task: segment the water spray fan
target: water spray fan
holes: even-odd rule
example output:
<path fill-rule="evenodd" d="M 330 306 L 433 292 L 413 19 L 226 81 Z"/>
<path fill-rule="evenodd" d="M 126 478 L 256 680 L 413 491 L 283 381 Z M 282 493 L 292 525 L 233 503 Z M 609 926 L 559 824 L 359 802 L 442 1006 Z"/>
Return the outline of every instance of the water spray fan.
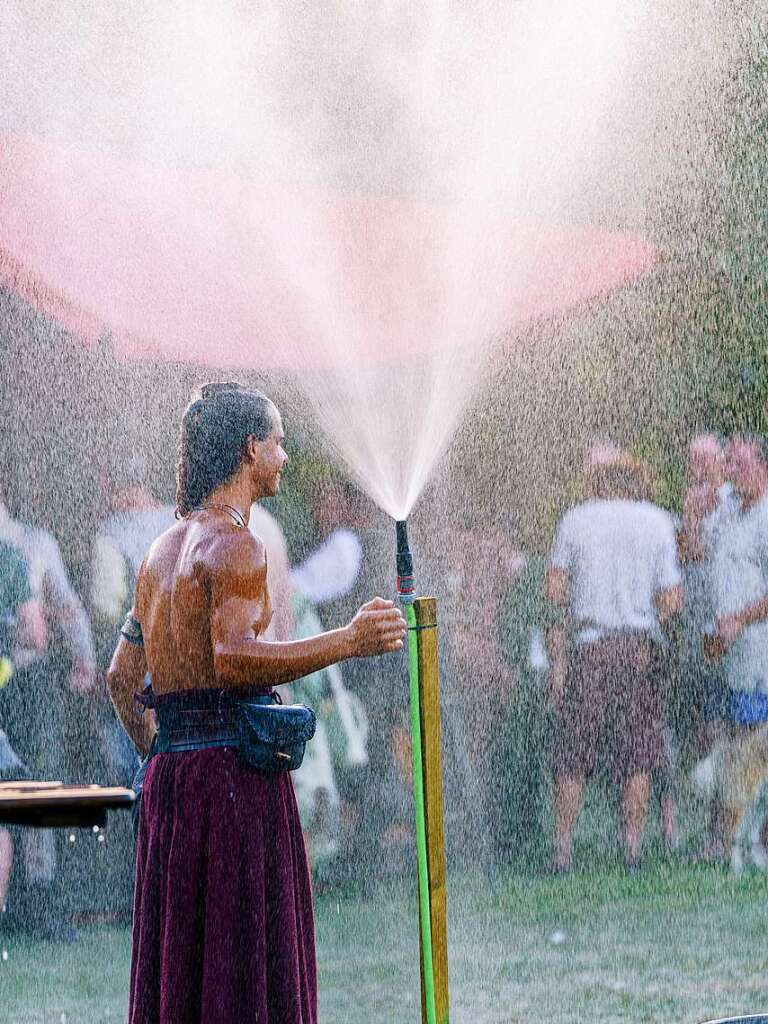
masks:
<path fill-rule="evenodd" d="M 446 929 L 445 858 L 440 737 L 439 677 L 438 671 L 436 598 L 416 598 L 412 555 L 409 547 L 406 520 L 396 521 L 396 550 L 397 590 L 408 628 L 408 653 L 413 787 L 418 878 L 422 997 L 422 1020 L 427 1024 L 448 1024 L 447 936 Z"/>

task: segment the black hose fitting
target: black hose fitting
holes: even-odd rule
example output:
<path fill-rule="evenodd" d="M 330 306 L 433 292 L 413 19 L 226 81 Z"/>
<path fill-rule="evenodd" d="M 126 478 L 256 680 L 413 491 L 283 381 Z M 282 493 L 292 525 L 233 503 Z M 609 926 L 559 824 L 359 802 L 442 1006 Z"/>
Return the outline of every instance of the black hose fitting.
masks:
<path fill-rule="evenodd" d="M 407 531 L 407 521 L 396 521 L 396 557 L 397 579 L 397 590 L 400 601 L 406 603 L 411 603 L 415 596 L 415 585 L 412 556 L 409 546 Z"/>

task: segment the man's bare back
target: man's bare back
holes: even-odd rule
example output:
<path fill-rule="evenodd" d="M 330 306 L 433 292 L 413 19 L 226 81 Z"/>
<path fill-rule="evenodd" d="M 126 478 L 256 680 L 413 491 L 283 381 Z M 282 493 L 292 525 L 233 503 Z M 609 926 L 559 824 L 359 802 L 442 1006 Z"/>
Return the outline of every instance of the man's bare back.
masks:
<path fill-rule="evenodd" d="M 221 618 L 222 604 L 232 609 L 236 603 L 241 638 L 255 639 L 267 629 L 272 615 L 266 581 L 266 560 L 264 546 L 247 530 L 221 516 L 199 513 L 175 525 L 152 545 L 139 574 L 136 592 L 136 615 L 142 626 L 147 664 L 156 693 L 227 684 L 216 676 L 214 662 L 215 643 L 225 639 L 227 631 L 215 630 L 216 620 Z M 212 617 L 213 602 L 220 613 Z"/>

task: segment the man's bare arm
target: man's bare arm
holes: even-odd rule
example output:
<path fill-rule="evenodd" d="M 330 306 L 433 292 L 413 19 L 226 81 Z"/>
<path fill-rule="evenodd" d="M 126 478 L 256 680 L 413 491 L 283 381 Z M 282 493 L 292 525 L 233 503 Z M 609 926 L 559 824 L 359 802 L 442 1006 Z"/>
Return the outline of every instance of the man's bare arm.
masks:
<path fill-rule="evenodd" d="M 761 622 L 768 620 L 768 595 L 758 601 L 746 606 L 737 612 L 717 617 L 716 623 L 718 635 L 727 649 L 734 644 L 744 630 Z"/>
<path fill-rule="evenodd" d="M 551 567 L 547 571 L 544 583 L 544 591 L 546 599 L 552 603 L 563 607 L 567 607 L 570 598 L 569 587 L 569 578 L 567 570 Z"/>
<path fill-rule="evenodd" d="M 547 632 L 547 644 L 550 656 L 549 685 L 549 699 L 556 707 L 564 694 L 567 671 L 567 632 L 563 625 L 554 625 Z M 568 572 L 563 569 L 551 567 L 547 570 L 544 582 L 544 595 L 546 600 L 560 608 L 567 609 L 570 601 L 570 584 Z"/>
<path fill-rule="evenodd" d="M 211 637 L 216 678 L 223 686 L 262 685 L 266 689 L 294 680 L 353 656 L 371 656 L 401 649 L 405 633 L 405 621 L 393 602 L 376 598 L 363 606 L 349 625 L 308 639 L 286 642 L 264 641 L 258 635 L 267 599 L 266 568 L 262 544 L 249 534 L 242 533 L 232 540 L 224 565 L 215 572 L 211 588 Z"/>
<path fill-rule="evenodd" d="M 21 645 L 40 651 L 45 650 L 48 644 L 48 631 L 43 610 L 39 600 L 31 599 L 23 604 L 17 611 L 16 620 L 16 641 Z"/>
<path fill-rule="evenodd" d="M 743 629 L 767 620 L 768 620 L 768 595 L 758 601 L 751 604 L 742 609 L 739 613 L 739 619 Z"/>
<path fill-rule="evenodd" d="M 681 612 L 683 605 L 683 586 L 679 584 L 674 586 L 661 589 L 654 595 L 654 600 L 659 621 L 662 625 Z"/>
<path fill-rule="evenodd" d="M 143 646 L 129 642 L 121 636 L 111 662 L 107 675 L 107 682 L 110 696 L 119 719 L 142 757 L 148 753 L 155 731 L 154 716 L 146 710 L 142 715 L 140 708 L 134 699 L 134 695 L 142 691 L 147 670 L 146 659 Z"/>

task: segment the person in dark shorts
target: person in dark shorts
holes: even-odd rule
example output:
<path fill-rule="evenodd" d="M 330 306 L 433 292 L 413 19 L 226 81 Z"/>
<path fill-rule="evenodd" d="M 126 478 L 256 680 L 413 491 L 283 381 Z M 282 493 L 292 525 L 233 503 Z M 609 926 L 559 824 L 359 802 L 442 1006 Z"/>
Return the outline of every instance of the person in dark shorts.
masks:
<path fill-rule="evenodd" d="M 737 437 L 730 442 L 726 451 L 728 474 L 740 498 L 740 508 L 718 545 L 715 561 L 717 597 L 716 638 L 723 661 L 728 688 L 728 720 L 731 725 L 749 727 L 768 721 L 768 442 L 761 438 Z"/>
<path fill-rule="evenodd" d="M 706 755 L 727 733 L 729 689 L 722 663 L 706 657 L 704 649 L 712 644 L 715 633 L 715 611 L 717 592 L 715 561 L 718 546 L 739 513 L 739 499 L 730 482 L 726 480 L 726 461 L 721 439 L 711 434 L 699 434 L 690 441 L 687 456 L 687 487 L 683 500 L 681 521 L 678 532 L 678 544 L 683 573 L 684 597 L 679 664 L 680 693 L 689 733 L 694 736 L 698 755 Z M 696 856 L 703 860 L 720 860 L 724 855 L 723 813 L 718 799 L 711 802 L 706 841 Z"/>
<path fill-rule="evenodd" d="M 720 539 L 715 556 L 716 616 L 716 640 L 709 651 L 713 657 L 721 659 L 728 688 L 726 715 L 729 733 L 732 738 L 743 738 L 768 723 L 768 443 L 763 437 L 739 436 L 731 440 L 726 449 L 726 472 L 740 500 L 739 510 Z M 754 842 L 762 847 L 757 853 L 757 862 L 768 862 L 768 824 L 765 819 Z"/>
<path fill-rule="evenodd" d="M 571 776 L 590 776 L 599 760 L 620 784 L 627 775 L 635 772 L 649 773 L 661 765 L 663 750 L 663 698 L 658 647 L 647 635 L 627 633 L 604 637 L 575 647 L 571 652 L 565 695 L 560 707 L 555 757 L 555 774 Z"/>
<path fill-rule="evenodd" d="M 550 601 L 568 610 L 569 654 L 563 662 L 556 658 L 550 684 L 551 698 L 557 713 L 553 750 L 555 835 L 554 866 L 559 873 L 570 869 L 573 831 L 581 809 L 585 780 L 592 774 L 598 760 L 609 769 L 622 794 L 624 856 L 629 867 L 639 863 L 650 792 L 651 773 L 664 765 L 663 733 L 665 692 L 660 671 L 664 644 L 663 623 L 682 608 L 682 593 L 674 527 L 669 514 L 641 497 L 648 487 L 643 464 L 622 454 L 590 468 L 592 499 L 570 509 L 558 526 L 544 588 Z"/>
<path fill-rule="evenodd" d="M 129 1024 L 234 1024 L 257 1020 L 266 1024 L 316 1024 L 317 988 L 311 888 L 297 805 L 289 772 L 266 773 L 249 764 L 242 743 L 244 716 L 269 700 L 273 688 L 347 658 L 382 654 L 402 649 L 406 623 L 392 602 L 376 598 L 366 603 L 347 626 L 303 640 L 278 642 L 262 639 L 272 617 L 264 544 L 247 529 L 252 502 L 276 493 L 286 459 L 280 413 L 264 395 L 235 384 L 205 385 L 184 412 L 181 429 L 177 500 L 180 521 L 153 543 L 139 570 L 133 609 L 128 616 L 109 671 L 109 687 L 118 714 L 146 763 L 139 815 L 129 1014 Z M 141 716 L 133 700 L 149 671 L 153 686 L 142 698 L 155 714 Z"/>
<path fill-rule="evenodd" d="M 712 728 L 725 719 L 728 689 L 721 666 L 705 657 L 705 647 L 715 633 L 715 608 L 716 596 L 715 557 L 718 544 L 738 514 L 740 500 L 725 475 L 725 454 L 720 439 L 713 435 L 704 434 L 694 437 L 688 448 L 687 471 L 688 486 L 684 497 L 682 515 L 678 533 L 678 544 L 683 572 L 685 603 L 682 619 L 683 633 L 682 661 L 691 701 L 695 704 L 694 712 L 701 734 L 701 744 L 707 750 L 720 735 L 717 731 L 712 735 Z"/>

